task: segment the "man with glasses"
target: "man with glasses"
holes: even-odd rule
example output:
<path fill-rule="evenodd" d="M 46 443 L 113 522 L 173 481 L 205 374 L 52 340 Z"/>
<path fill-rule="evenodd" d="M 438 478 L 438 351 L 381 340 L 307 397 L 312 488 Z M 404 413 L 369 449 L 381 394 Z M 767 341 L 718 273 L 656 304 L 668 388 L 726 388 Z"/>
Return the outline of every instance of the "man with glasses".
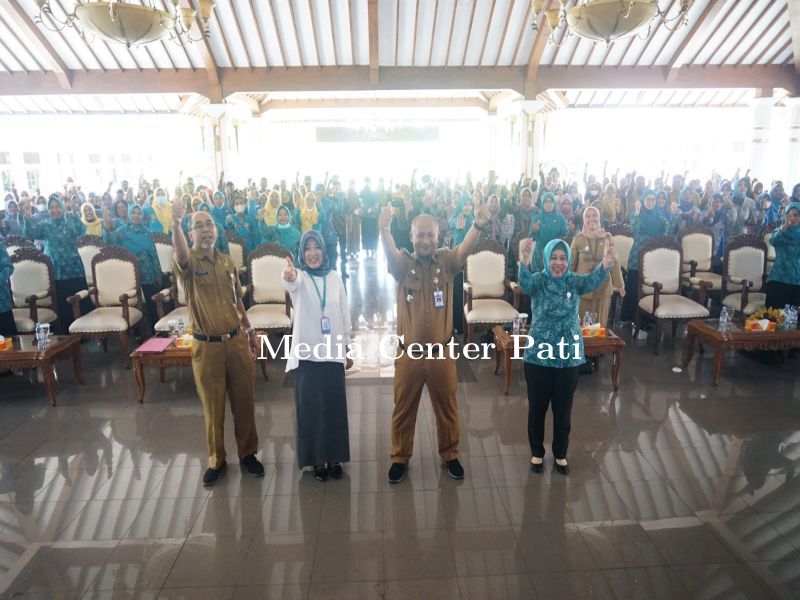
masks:
<path fill-rule="evenodd" d="M 181 228 L 186 209 L 183 203 L 175 202 L 172 211 L 173 224 L 174 270 L 185 290 L 186 303 L 191 315 L 193 332 L 192 365 L 197 390 L 203 407 L 209 456 L 208 468 L 203 477 L 203 486 L 212 487 L 226 471 L 226 457 L 224 439 L 225 395 L 229 396 L 234 423 L 234 430 L 242 472 L 254 477 L 264 477 L 264 468 L 255 455 L 258 443 L 254 412 L 255 391 L 254 378 L 254 360 L 259 348 L 258 338 L 249 322 L 242 299 L 242 292 L 237 271 L 230 256 L 215 249 L 217 230 L 211 215 L 205 212 L 194 212 L 190 224 L 193 246 L 190 250 Z"/>

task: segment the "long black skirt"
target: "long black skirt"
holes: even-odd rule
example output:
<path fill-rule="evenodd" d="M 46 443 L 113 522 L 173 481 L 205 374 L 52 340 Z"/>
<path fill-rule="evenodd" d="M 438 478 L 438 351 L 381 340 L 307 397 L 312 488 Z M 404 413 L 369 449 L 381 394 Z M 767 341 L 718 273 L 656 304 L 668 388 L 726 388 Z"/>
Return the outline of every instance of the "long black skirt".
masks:
<path fill-rule="evenodd" d="M 350 458 L 344 364 L 336 362 L 300 361 L 298 366 L 294 371 L 294 384 L 296 408 L 296 437 L 298 465 L 300 469 L 309 466 L 348 462 Z"/>
<path fill-rule="evenodd" d="M 375 252 L 377 248 L 378 238 L 378 223 L 377 218 L 371 217 L 362 217 L 361 224 L 361 234 L 362 244 L 365 250 L 368 251 Z"/>

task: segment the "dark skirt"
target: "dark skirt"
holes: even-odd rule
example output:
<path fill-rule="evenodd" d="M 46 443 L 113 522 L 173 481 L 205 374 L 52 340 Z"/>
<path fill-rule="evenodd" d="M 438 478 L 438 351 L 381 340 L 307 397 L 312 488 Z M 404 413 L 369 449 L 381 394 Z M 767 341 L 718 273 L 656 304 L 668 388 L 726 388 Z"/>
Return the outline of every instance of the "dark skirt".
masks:
<path fill-rule="evenodd" d="M 300 361 L 298 366 L 294 371 L 294 384 L 296 408 L 296 441 L 298 465 L 300 469 L 309 466 L 348 462 L 350 459 L 344 364 L 336 362 L 324 362 Z"/>
<path fill-rule="evenodd" d="M 765 287 L 766 298 L 765 302 L 765 306 L 778 309 L 782 309 L 788 304 L 794 306 L 800 305 L 800 285 L 795 285 L 777 281 L 768 281 Z"/>
<path fill-rule="evenodd" d="M 14 313 L 10 310 L 4 312 L 0 312 L 0 335 L 7 338 L 17 335 L 17 331 L 13 314 Z"/>
<path fill-rule="evenodd" d="M 628 270 L 626 274 L 625 283 L 625 290 L 626 294 L 623 300 L 621 314 L 621 321 L 633 321 L 636 317 L 637 301 L 638 295 L 639 275 L 638 270 Z"/>
<path fill-rule="evenodd" d="M 68 298 L 80 291 L 87 289 L 87 285 L 86 280 L 82 277 L 76 278 L 63 279 L 55 281 L 58 303 L 58 314 L 60 321 L 60 325 L 63 333 L 67 335 L 69 327 L 74 320 L 71 304 L 68 302 Z M 80 301 L 80 313 L 82 317 L 94 308 L 92 301 L 88 297 Z"/>
<path fill-rule="evenodd" d="M 376 218 L 372 217 L 362 217 L 361 224 L 361 237 L 363 246 L 366 251 L 376 252 L 378 239 L 378 222 Z"/>

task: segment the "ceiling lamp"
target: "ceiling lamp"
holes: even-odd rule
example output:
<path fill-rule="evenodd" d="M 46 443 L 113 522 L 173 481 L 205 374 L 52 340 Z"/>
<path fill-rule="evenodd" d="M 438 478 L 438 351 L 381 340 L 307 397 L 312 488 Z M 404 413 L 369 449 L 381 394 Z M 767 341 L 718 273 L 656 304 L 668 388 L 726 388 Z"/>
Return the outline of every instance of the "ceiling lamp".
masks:
<path fill-rule="evenodd" d="M 603 42 L 609 44 L 619 39 L 633 35 L 647 26 L 647 32 L 645 37 L 649 36 L 653 24 L 661 22 L 671 31 L 688 23 L 688 12 L 693 0 L 681 0 L 678 12 L 674 17 L 667 18 L 667 11 L 662 11 L 657 0 L 576 0 L 575 4 L 567 9 L 570 0 L 559 0 L 561 7 L 544 11 L 544 0 L 532 0 L 532 11 L 534 15 L 533 28 L 538 29 L 537 18 L 543 11 L 550 30 L 549 41 L 555 45 L 561 45 L 568 36 L 574 34 L 594 42 Z M 565 31 L 557 44 L 555 32 L 563 27 Z"/>
<path fill-rule="evenodd" d="M 88 32 L 106 40 L 128 46 L 149 44 L 168 37 L 180 45 L 188 45 L 209 36 L 208 25 L 214 6 L 214 0 L 197 0 L 200 20 L 199 33 L 193 36 L 192 29 L 197 11 L 191 7 L 179 7 L 179 0 L 171 0 L 172 8 L 168 7 L 166 0 L 158 0 L 164 8 L 157 8 L 152 0 L 142 0 L 141 4 L 126 0 L 77 0 L 72 13 L 66 13 L 57 1 L 55 5 L 63 16 L 55 15 L 50 0 L 37 0 L 38 13 L 34 18 L 35 22 L 52 31 L 61 31 L 67 27 L 73 27 L 84 40 Z"/>

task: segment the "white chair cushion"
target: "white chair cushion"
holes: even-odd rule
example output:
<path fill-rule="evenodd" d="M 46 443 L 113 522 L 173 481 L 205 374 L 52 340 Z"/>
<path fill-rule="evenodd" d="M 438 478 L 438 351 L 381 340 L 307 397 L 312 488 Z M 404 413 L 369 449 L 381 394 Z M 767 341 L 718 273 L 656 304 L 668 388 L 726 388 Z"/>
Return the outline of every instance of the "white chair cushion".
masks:
<path fill-rule="evenodd" d="M 127 331 L 128 325 L 123 318 L 122 313 L 122 307 L 101 307 L 93 310 L 87 314 L 74 321 L 69 328 L 69 332 L 75 334 L 81 333 L 104 332 L 120 332 Z M 142 312 L 135 308 L 129 308 L 130 325 L 132 326 L 138 322 L 142 316 Z"/>
<path fill-rule="evenodd" d="M 251 325 L 257 329 L 291 328 L 291 318 L 286 315 L 286 304 L 260 304 L 253 306 L 246 311 Z"/>
<path fill-rule="evenodd" d="M 720 290 L 722 286 L 722 276 L 712 272 L 703 272 L 697 271 L 695 277 L 690 277 L 689 279 L 692 287 L 699 289 L 699 284 L 701 280 L 711 282 L 712 284 L 711 290 Z"/>
<path fill-rule="evenodd" d="M 237 270 L 241 271 L 244 266 L 244 251 L 243 247 L 239 244 L 229 241 L 229 247 L 230 255 Z"/>
<path fill-rule="evenodd" d="M 505 256 L 489 251 L 482 251 L 467 257 L 467 273 L 472 290 L 473 298 L 490 297 L 498 298 L 504 296 L 505 266 Z"/>
<path fill-rule="evenodd" d="M 35 331 L 35 323 L 30 317 L 30 313 L 29 309 L 16 308 L 18 309 L 12 309 L 15 324 L 19 333 L 31 333 Z M 51 323 L 55 321 L 57 317 L 55 312 L 49 309 L 43 308 L 38 308 L 36 312 L 40 323 Z"/>
<path fill-rule="evenodd" d="M 682 238 L 683 261 L 687 264 L 692 260 L 696 261 L 698 270 L 706 271 L 710 269 L 713 252 L 713 238 L 707 234 L 701 233 L 691 233 Z"/>
<path fill-rule="evenodd" d="M 282 284 L 282 275 L 283 271 L 286 266 L 286 259 L 282 257 L 267 255 L 252 261 L 251 281 L 253 288 L 253 300 L 255 303 L 284 302 L 286 294 Z"/>
<path fill-rule="evenodd" d="M 765 259 L 764 252 L 756 248 L 747 246 L 730 251 L 728 260 L 727 271 L 728 277 L 732 280 L 736 279 L 740 280 L 745 279 L 753 283 L 750 291 L 757 291 L 761 289 L 762 285 L 762 280 L 765 268 L 764 263 Z M 733 290 L 740 290 L 742 285 L 735 283 L 728 285 L 728 289 Z"/>
<path fill-rule="evenodd" d="M 45 263 L 32 260 L 23 260 L 15 264 L 14 272 L 9 276 L 14 306 L 22 307 L 26 305 L 25 299 L 29 296 L 34 295 L 46 294 L 49 290 L 50 282 L 49 269 Z M 37 300 L 37 306 L 52 306 L 52 301 L 49 295 Z"/>
<path fill-rule="evenodd" d="M 613 239 L 617 254 L 618 261 L 621 267 L 622 268 L 627 270 L 629 256 L 633 243 L 633 238 L 629 236 L 619 235 L 614 235 L 612 239 Z"/>
<path fill-rule="evenodd" d="M 159 320 L 155 325 L 154 328 L 156 332 L 169 332 L 168 322 L 171 320 L 183 319 L 185 326 L 191 326 L 191 316 L 188 307 L 182 306 L 172 311 Z"/>
<path fill-rule="evenodd" d="M 478 299 L 472 301 L 473 310 L 468 311 L 466 304 L 464 309 L 468 323 L 502 323 L 511 322 L 515 319 L 517 312 L 512 305 L 505 301 L 497 299 Z"/>
<path fill-rule="evenodd" d="M 171 244 L 156 243 L 155 245 L 161 269 L 163 273 L 173 273 L 173 261 L 174 249 Z"/>
<path fill-rule="evenodd" d="M 95 264 L 95 273 L 99 306 L 113 306 L 119 304 L 119 297 L 123 294 L 136 289 L 135 265 L 127 260 L 109 259 Z"/>
<path fill-rule="evenodd" d="M 78 252 L 84 267 L 86 281 L 89 285 L 93 285 L 92 259 L 101 252 L 101 248 L 97 246 L 88 245 L 84 246 L 78 247 Z"/>
<path fill-rule="evenodd" d="M 774 261 L 776 257 L 776 252 L 774 246 L 770 243 L 771 237 L 773 232 L 771 231 L 764 234 L 763 239 L 767 247 L 767 261 Z"/>
<path fill-rule="evenodd" d="M 659 248 L 647 252 L 642 255 L 642 272 L 640 276 L 643 282 L 661 282 L 663 294 L 677 294 L 680 289 L 680 276 L 681 272 L 680 255 L 677 251 L 669 248 Z M 653 293 L 652 287 L 643 285 L 643 290 L 648 294 Z"/>
<path fill-rule="evenodd" d="M 748 293 L 748 302 L 743 312 L 747 315 L 751 315 L 764 306 L 766 301 L 766 294 L 757 292 L 753 293 Z M 731 308 L 737 311 L 741 310 L 741 293 L 734 293 L 726 296 L 722 302 L 724 306 Z"/>
<path fill-rule="evenodd" d="M 654 316 L 658 318 L 672 319 L 705 318 L 709 316 L 709 311 L 703 306 L 683 296 L 672 294 L 659 295 L 659 304 Z M 653 314 L 653 304 L 654 296 L 650 295 L 642 298 L 639 302 L 639 307 L 649 314 Z"/>

